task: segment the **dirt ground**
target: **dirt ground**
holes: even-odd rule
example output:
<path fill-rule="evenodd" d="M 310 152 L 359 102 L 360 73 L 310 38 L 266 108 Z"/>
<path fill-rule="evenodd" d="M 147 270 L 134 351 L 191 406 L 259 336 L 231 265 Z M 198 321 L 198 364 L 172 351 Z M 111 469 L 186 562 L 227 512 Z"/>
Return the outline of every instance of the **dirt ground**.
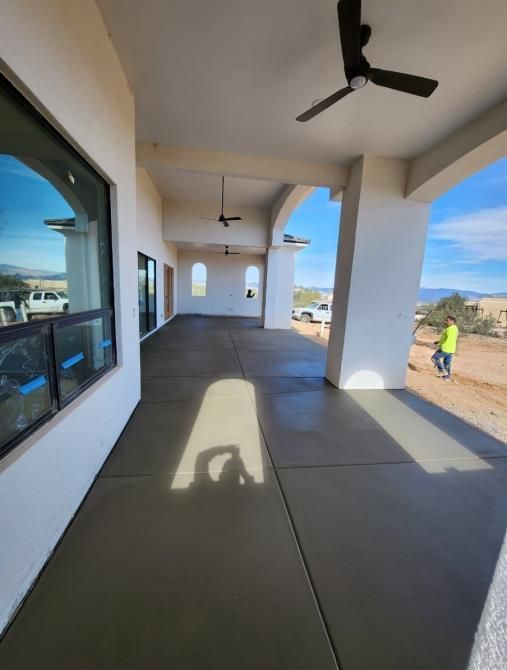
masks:
<path fill-rule="evenodd" d="M 473 335 L 460 337 L 458 353 L 453 359 L 452 382 L 445 382 L 437 376 L 430 360 L 431 355 L 435 348 L 433 343 L 439 336 L 431 329 L 422 327 L 417 333 L 416 342 L 411 348 L 407 378 L 407 388 L 432 403 L 440 406 L 497 438 L 507 442 L 507 337 L 495 338 Z M 323 346 L 328 346 L 329 328 L 325 327 L 323 337 L 318 336 L 321 329 L 320 324 L 306 324 L 293 320 L 293 328 L 301 334 L 314 340 Z"/>

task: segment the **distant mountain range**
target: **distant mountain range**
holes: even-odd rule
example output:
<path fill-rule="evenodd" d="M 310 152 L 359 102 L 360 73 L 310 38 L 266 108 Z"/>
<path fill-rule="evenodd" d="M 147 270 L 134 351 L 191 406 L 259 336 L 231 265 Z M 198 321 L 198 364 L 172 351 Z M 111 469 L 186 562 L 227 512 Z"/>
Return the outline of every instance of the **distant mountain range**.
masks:
<path fill-rule="evenodd" d="M 37 269 L 33 269 L 25 268 L 8 264 L 0 264 L 0 274 L 15 276 L 19 279 L 35 279 L 64 280 L 66 279 L 66 273 L 56 273 L 52 271 Z"/>
<path fill-rule="evenodd" d="M 491 293 L 483 293 L 471 290 L 444 288 L 432 288 L 420 287 L 418 301 L 420 303 L 437 303 L 440 299 L 451 296 L 454 293 L 458 293 L 470 300 L 478 300 L 483 297 L 507 297 L 507 292 Z M 311 287 L 305 287 L 305 289 L 319 292 L 323 294 L 333 294 L 333 288 Z M 303 287 L 296 287 L 297 288 L 303 288 Z"/>
<path fill-rule="evenodd" d="M 437 303 L 440 299 L 451 296 L 454 293 L 458 293 L 470 300 L 477 300 L 484 297 L 494 296 L 495 297 L 507 297 L 507 293 L 495 293 L 491 294 L 468 290 L 460 289 L 436 288 L 430 288 L 420 287 L 418 302 L 425 303 Z"/>

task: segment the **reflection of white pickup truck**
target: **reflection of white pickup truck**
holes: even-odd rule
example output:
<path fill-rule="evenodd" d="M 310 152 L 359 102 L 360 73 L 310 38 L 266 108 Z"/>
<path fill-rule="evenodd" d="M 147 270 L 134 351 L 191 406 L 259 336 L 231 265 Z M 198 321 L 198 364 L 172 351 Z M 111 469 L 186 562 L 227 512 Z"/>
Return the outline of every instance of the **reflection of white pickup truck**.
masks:
<path fill-rule="evenodd" d="M 17 322 L 18 318 L 15 303 L 14 301 L 2 301 L 0 304 L 0 326 L 6 326 Z"/>
<path fill-rule="evenodd" d="M 304 307 L 298 308 L 294 308 L 292 311 L 292 318 L 307 323 L 312 321 L 323 322 L 330 322 L 332 315 L 332 304 L 324 302 L 313 301 Z"/>
<path fill-rule="evenodd" d="M 49 315 L 67 313 L 69 306 L 69 302 L 67 298 L 63 297 L 58 293 L 54 291 L 36 291 L 31 293 L 25 302 L 26 306 L 26 311 L 29 319 L 32 315 L 40 314 Z"/>

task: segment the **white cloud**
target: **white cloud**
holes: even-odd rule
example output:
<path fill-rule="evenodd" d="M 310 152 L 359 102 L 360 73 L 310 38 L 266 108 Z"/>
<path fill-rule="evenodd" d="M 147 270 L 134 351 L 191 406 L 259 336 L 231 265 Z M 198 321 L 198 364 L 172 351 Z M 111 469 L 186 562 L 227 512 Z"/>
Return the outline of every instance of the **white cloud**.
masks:
<path fill-rule="evenodd" d="M 465 259 L 471 262 L 475 261 L 498 260 L 507 260 L 507 206 L 485 209 L 468 214 L 452 217 L 434 225 L 430 231 L 430 238 L 450 242 L 455 249 L 465 255 Z"/>

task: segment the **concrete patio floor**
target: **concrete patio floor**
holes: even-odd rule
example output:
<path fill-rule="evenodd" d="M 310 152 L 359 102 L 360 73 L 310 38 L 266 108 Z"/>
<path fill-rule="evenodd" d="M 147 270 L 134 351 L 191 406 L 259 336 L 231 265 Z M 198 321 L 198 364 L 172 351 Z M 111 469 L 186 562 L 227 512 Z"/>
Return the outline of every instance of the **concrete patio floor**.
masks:
<path fill-rule="evenodd" d="M 507 446 L 405 391 L 337 391 L 323 380 L 326 350 L 292 332 L 262 330 L 255 319 L 178 317 L 142 343 L 142 400 L 76 517 L 0 645 L 1 670 L 37 668 L 65 670 L 119 669 L 196 669 L 405 670 L 465 670 L 507 524 Z"/>

